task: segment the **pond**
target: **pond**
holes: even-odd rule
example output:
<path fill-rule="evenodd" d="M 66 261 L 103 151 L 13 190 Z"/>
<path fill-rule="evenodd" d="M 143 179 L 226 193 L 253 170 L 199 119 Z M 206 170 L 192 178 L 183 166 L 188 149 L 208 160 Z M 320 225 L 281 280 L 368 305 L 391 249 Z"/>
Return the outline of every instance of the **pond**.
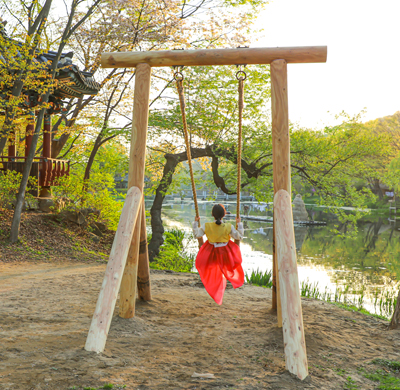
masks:
<path fill-rule="evenodd" d="M 400 230 L 382 216 L 370 214 L 366 220 L 359 222 L 357 236 L 353 238 L 343 238 L 333 233 L 333 216 L 312 205 L 306 205 L 307 210 L 314 220 L 327 222 L 326 226 L 294 226 L 297 255 L 299 280 L 317 288 L 322 293 L 330 293 L 334 301 L 334 294 L 347 293 L 341 298 L 355 303 L 362 299 L 364 308 L 373 313 L 389 316 L 386 305 L 396 297 L 400 270 Z M 272 269 L 272 222 L 244 220 L 245 236 L 241 245 L 244 271 L 250 274 L 252 270 L 266 271 Z M 177 228 L 191 233 L 191 225 L 195 214 L 193 202 L 189 200 L 166 202 L 163 206 L 163 221 L 166 228 Z M 249 216 L 257 216 L 272 217 L 271 205 L 245 202 L 250 207 Z M 199 201 L 201 223 L 214 221 L 210 214 L 213 202 Z M 227 210 L 235 214 L 236 204 L 232 202 L 224 202 Z M 189 249 L 194 252 L 198 251 L 194 240 Z"/>

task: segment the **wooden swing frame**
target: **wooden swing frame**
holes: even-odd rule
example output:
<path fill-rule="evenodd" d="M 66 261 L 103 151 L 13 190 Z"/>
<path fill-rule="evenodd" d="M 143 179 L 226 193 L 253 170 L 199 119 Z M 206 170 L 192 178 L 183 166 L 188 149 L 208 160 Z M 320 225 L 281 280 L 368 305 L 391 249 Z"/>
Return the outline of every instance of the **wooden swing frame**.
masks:
<path fill-rule="evenodd" d="M 308 375 L 308 371 L 297 269 L 291 205 L 291 182 L 287 76 L 287 63 L 324 63 L 327 58 L 327 46 L 313 46 L 309 47 L 215 49 L 103 53 L 101 57 L 102 68 L 119 68 L 136 67 L 128 188 L 129 192 L 124 210 L 132 215 L 133 221 L 128 220 L 122 215 L 117 231 L 85 347 L 87 351 L 103 352 L 119 289 L 120 293 L 120 317 L 131 318 L 135 315 L 135 304 L 136 296 L 144 300 L 151 300 L 150 278 L 143 193 L 151 75 L 151 67 L 180 66 L 206 66 L 248 64 L 270 64 L 271 82 L 272 137 L 273 157 L 274 207 L 273 276 L 273 293 L 272 308 L 277 310 L 278 326 L 283 327 L 286 362 L 286 368 L 302 380 Z"/>

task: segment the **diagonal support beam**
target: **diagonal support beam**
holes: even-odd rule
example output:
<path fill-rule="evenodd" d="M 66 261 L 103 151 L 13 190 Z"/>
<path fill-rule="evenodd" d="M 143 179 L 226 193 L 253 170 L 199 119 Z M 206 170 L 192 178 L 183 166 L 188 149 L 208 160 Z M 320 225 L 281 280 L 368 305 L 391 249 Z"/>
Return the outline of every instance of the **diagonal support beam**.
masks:
<path fill-rule="evenodd" d="M 86 351 L 93 351 L 99 353 L 104 350 L 118 294 L 130 247 L 135 226 L 138 219 L 142 201 L 142 193 L 138 188 L 132 187 L 128 192 L 125 201 L 111 251 L 102 285 L 86 342 L 85 347 Z"/>
<path fill-rule="evenodd" d="M 275 194 L 274 201 L 274 221 L 276 240 L 276 252 L 278 268 L 280 294 L 282 306 L 282 320 L 284 347 L 286 365 L 286 369 L 303 381 L 308 375 L 308 368 L 301 302 L 298 275 L 295 244 L 291 198 L 290 194 L 284 190 L 280 190 Z"/>

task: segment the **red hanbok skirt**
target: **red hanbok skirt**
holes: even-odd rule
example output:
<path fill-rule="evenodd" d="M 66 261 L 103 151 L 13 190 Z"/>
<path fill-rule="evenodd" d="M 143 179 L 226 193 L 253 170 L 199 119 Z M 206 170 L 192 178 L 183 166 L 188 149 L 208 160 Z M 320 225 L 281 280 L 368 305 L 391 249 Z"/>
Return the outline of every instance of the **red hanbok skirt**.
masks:
<path fill-rule="evenodd" d="M 195 264 L 206 290 L 219 306 L 222 304 L 223 297 L 226 286 L 226 278 L 230 281 L 233 287 L 237 288 L 243 285 L 244 281 L 244 273 L 242 267 L 242 258 L 240 249 L 237 244 L 230 240 L 226 246 L 216 247 L 207 241 L 200 247 Z"/>

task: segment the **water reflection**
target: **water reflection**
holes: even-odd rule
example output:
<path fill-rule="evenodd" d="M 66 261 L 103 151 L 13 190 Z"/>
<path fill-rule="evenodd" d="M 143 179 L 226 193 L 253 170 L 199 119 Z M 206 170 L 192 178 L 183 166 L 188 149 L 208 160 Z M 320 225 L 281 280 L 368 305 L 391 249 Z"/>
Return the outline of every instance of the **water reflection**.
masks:
<path fill-rule="evenodd" d="M 372 299 L 376 292 L 394 294 L 400 271 L 400 231 L 382 218 L 378 217 L 367 222 L 360 223 L 357 236 L 353 239 L 339 237 L 331 232 L 331 225 L 323 226 L 295 226 L 295 242 L 298 260 L 300 281 L 308 280 L 312 283 L 317 283 L 320 290 L 328 290 L 334 292 L 338 286 L 343 288 L 347 286 L 350 292 L 360 292 L 363 288 L 368 310 L 373 311 Z M 247 272 L 257 268 L 264 271 L 272 268 L 272 222 L 244 220 L 245 236 L 242 244 L 243 266 Z M 189 231 L 194 217 L 194 205 L 188 202 L 180 203 L 167 203 L 163 209 L 164 221 L 168 226 L 173 226 Z M 250 216 L 272 217 L 272 211 L 270 205 L 261 205 L 248 203 Z M 199 205 L 202 223 L 212 221 L 211 210 L 213 203 L 202 201 Z M 313 220 L 331 220 L 331 216 L 315 208 L 307 209 Z M 236 209 L 236 204 L 227 202 L 225 207 L 234 214 Z"/>

